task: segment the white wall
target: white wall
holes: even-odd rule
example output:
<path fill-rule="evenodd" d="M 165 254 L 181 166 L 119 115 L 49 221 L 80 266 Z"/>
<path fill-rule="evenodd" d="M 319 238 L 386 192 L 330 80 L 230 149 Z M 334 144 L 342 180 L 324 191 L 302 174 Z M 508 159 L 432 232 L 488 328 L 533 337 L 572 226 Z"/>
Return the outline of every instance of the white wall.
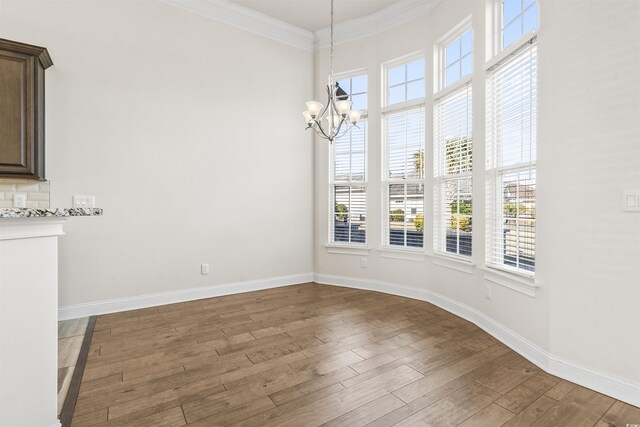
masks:
<path fill-rule="evenodd" d="M 302 132 L 301 110 L 312 93 L 312 54 L 155 1 L 0 1 L 0 37 L 46 46 L 56 64 L 46 72 L 47 178 L 51 181 L 52 207 L 69 207 L 73 194 L 93 194 L 105 212 L 102 218 L 72 218 L 65 227 L 66 235 L 60 239 L 60 306 L 312 272 L 312 137 Z M 200 263 L 211 263 L 211 275 L 200 276 Z"/>
<path fill-rule="evenodd" d="M 325 141 L 315 141 L 316 170 L 315 195 L 316 202 L 315 271 L 335 282 L 347 283 L 353 278 L 394 284 L 411 289 L 433 292 L 472 308 L 508 328 L 544 352 L 549 352 L 552 364 L 565 359 L 582 374 L 595 373 L 591 379 L 613 379 L 612 384 L 630 392 L 626 398 L 640 403 L 640 322 L 637 309 L 640 298 L 640 215 L 622 211 L 622 191 L 640 187 L 640 4 L 636 1 L 568 1 L 540 0 L 539 61 L 539 93 L 536 280 L 541 284 L 534 298 L 485 280 L 483 270 L 474 267 L 469 274 L 434 264 L 430 254 L 420 262 L 380 257 L 382 218 L 380 114 L 381 63 L 420 50 L 427 57 L 428 82 L 433 78 L 433 43 L 471 14 L 474 28 L 473 120 L 475 165 L 484 165 L 485 12 L 487 1 L 444 1 L 428 14 L 384 33 L 336 46 L 336 72 L 366 68 L 369 78 L 369 169 L 367 238 L 371 249 L 366 270 L 360 267 L 360 256 L 329 253 L 327 249 L 329 214 L 328 170 L 329 150 Z M 484 259 L 484 188 L 483 167 L 475 167 L 473 263 L 481 267 Z M 321 96 L 328 71 L 328 53 L 326 49 L 316 53 L 316 98 Z M 427 94 L 427 153 L 432 152 L 432 94 Z M 426 178 L 425 225 L 432 220 L 432 179 Z M 432 235 L 427 227 L 425 240 L 429 254 Z M 492 300 L 485 299 L 484 292 L 487 285 L 492 287 Z"/>
<path fill-rule="evenodd" d="M 554 218 L 554 223 L 548 225 L 549 256 L 545 268 L 552 294 L 550 344 L 555 354 L 630 380 L 640 384 L 640 318 L 638 311 L 640 300 L 640 214 L 621 211 L 623 190 L 640 188 L 640 1 L 560 2 L 554 1 L 545 5 L 548 28 L 545 80 L 539 84 L 541 93 L 545 84 L 550 86 L 544 117 L 550 128 L 541 139 L 540 150 L 548 161 L 539 176 L 553 188 L 542 200 L 547 217 Z M 579 210 L 580 214 L 567 214 Z"/>

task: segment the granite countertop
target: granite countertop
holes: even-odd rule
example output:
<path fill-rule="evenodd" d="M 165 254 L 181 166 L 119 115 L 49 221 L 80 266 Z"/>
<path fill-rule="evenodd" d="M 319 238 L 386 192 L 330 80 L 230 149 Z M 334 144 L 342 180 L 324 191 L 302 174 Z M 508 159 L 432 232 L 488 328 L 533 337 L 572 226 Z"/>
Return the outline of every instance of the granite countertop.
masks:
<path fill-rule="evenodd" d="M 33 218 L 42 217 L 64 217 L 87 216 L 99 216 L 103 214 L 103 209 L 99 208 L 49 208 L 45 209 L 33 208 L 12 208 L 8 209 L 0 209 L 0 218 L 22 218 L 35 217 Z"/>

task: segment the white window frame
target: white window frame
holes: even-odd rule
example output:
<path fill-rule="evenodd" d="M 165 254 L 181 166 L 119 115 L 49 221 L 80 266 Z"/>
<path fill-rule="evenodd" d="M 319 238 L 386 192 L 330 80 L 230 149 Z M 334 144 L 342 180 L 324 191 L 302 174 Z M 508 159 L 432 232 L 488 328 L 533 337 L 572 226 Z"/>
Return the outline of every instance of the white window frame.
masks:
<path fill-rule="evenodd" d="M 505 24 L 504 21 L 504 0 L 498 0 L 497 13 L 498 20 L 497 23 L 499 29 L 499 33 L 497 36 L 498 48 L 498 52 L 509 48 L 511 45 L 505 48 L 504 43 L 504 31 L 507 26 L 513 22 L 519 17 L 522 17 L 522 33 L 521 38 L 525 36 L 529 33 L 524 31 L 524 16 L 527 10 L 532 7 L 532 5 L 539 2 L 535 0 L 529 6 L 525 8 L 524 2 L 527 0 L 520 0 L 522 8 L 521 13 L 517 15 L 509 22 Z M 538 10 L 538 22 L 536 25 L 536 30 L 533 32 L 537 32 L 537 28 L 539 27 L 539 4 L 537 4 Z M 516 44 L 520 46 L 522 40 L 515 40 L 512 44 Z"/>
<path fill-rule="evenodd" d="M 472 114 L 473 94 L 470 80 L 463 85 L 458 85 L 456 91 L 450 91 L 434 100 L 434 115 L 433 186 L 434 225 L 433 248 L 434 254 L 451 257 L 468 262 L 471 262 L 474 249 L 472 244 L 472 254 L 466 255 L 446 251 L 443 247 L 442 235 L 438 235 L 446 231 L 446 226 L 443 221 L 446 206 L 443 196 L 447 182 L 468 179 L 471 183 L 472 190 L 474 186 L 473 172 L 474 166 L 473 122 L 471 122 Z M 447 174 L 444 169 L 446 161 L 445 154 L 445 147 L 440 146 L 444 139 L 440 129 L 441 117 L 440 107 L 442 102 L 448 101 L 449 97 L 463 91 L 466 92 L 467 99 L 471 97 L 467 115 L 468 131 L 471 141 L 472 150 L 471 157 L 471 169 L 461 173 L 455 174 Z M 473 195 L 473 190 L 471 196 L 472 207 L 474 206 Z M 446 234 L 443 241 L 446 247 Z M 472 211 L 471 219 L 473 220 L 474 216 Z"/>
<path fill-rule="evenodd" d="M 533 171 L 536 175 L 536 185 L 537 183 L 537 155 L 536 160 L 522 164 L 497 167 L 495 162 L 495 143 L 490 137 L 492 131 L 490 127 L 493 119 L 489 117 L 490 111 L 487 110 L 486 142 L 486 151 L 487 155 L 485 172 L 486 176 L 486 190 L 487 200 L 485 200 L 486 231 L 485 252 L 485 268 L 500 271 L 512 276 L 525 278 L 532 281 L 527 283 L 534 283 L 536 264 L 533 271 L 526 270 L 508 266 L 503 263 L 496 263 L 491 261 L 493 241 L 490 230 L 498 226 L 497 224 L 502 222 L 504 208 L 502 204 L 503 194 L 501 183 L 504 175 L 526 170 Z M 528 46 L 537 42 L 537 30 L 527 32 L 519 39 L 506 48 L 502 48 L 503 30 L 502 20 L 503 0 L 495 0 L 494 5 L 496 10 L 493 36 L 496 53 L 485 65 L 488 84 L 491 79 L 493 70 L 508 61 L 510 57 L 515 56 Z M 487 90 L 487 103 L 490 102 L 491 92 Z M 536 100 L 538 95 L 538 86 L 536 86 Z M 536 109 L 536 127 L 538 122 Z M 500 200 L 500 208 L 496 207 Z M 494 153 L 491 157 L 488 153 Z M 537 246 L 534 240 L 534 248 Z M 538 133 L 536 128 L 536 138 Z"/>
<path fill-rule="evenodd" d="M 363 110 L 358 127 L 366 123 L 365 138 L 365 157 L 364 162 L 365 168 L 363 181 L 351 181 L 351 174 L 348 181 L 335 181 L 335 142 L 329 145 L 329 177 L 328 196 L 329 204 L 328 209 L 329 213 L 328 218 L 328 241 L 327 246 L 330 253 L 358 254 L 368 255 L 369 232 L 368 227 L 369 222 L 368 207 L 368 179 L 369 133 L 368 114 L 369 94 L 369 77 L 367 69 L 358 69 L 356 70 L 334 74 L 334 81 L 349 79 L 356 77 L 367 76 L 367 92 L 357 92 L 356 94 L 367 93 L 367 109 Z M 350 187 L 363 188 L 365 193 L 365 242 L 345 242 L 335 241 L 334 219 L 335 211 L 335 186 L 342 187 Z M 330 249 L 342 247 L 363 249 L 363 252 L 359 252 L 355 253 L 347 251 L 335 252 Z"/>
<path fill-rule="evenodd" d="M 394 104 L 388 106 L 388 70 L 393 67 L 411 62 L 420 59 L 425 59 L 425 66 L 424 70 L 425 74 L 425 95 L 426 93 L 426 77 L 427 73 L 426 60 L 425 54 L 421 51 L 419 52 L 415 52 L 383 63 L 381 68 L 382 82 L 382 97 L 381 95 L 382 107 L 381 112 L 383 114 L 390 111 L 396 111 L 420 105 L 425 103 L 425 97 L 415 99 Z M 409 82 L 405 81 L 405 84 L 420 80 L 416 79 Z"/>
<path fill-rule="evenodd" d="M 537 29 L 523 33 L 520 38 L 507 47 L 503 47 L 503 10 L 504 0 L 493 0 L 490 15 L 488 12 L 487 26 L 492 30 L 487 33 L 487 41 L 486 62 L 485 69 L 488 70 L 497 64 L 502 62 L 509 56 L 520 49 L 525 44 L 529 42 L 532 38 L 536 37 L 540 26 L 540 5 L 538 0 L 535 1 L 538 3 L 538 18 Z"/>
<path fill-rule="evenodd" d="M 419 179 L 389 179 L 388 145 L 385 137 L 386 133 L 386 119 L 389 114 L 398 113 L 418 108 L 422 109 L 424 122 L 422 141 L 423 152 L 426 157 L 426 119 L 425 104 L 427 85 L 427 63 L 425 53 L 421 51 L 409 54 L 383 63 L 381 68 L 382 84 L 382 105 L 381 114 L 382 168 L 381 174 L 382 180 L 382 214 L 381 219 L 382 249 L 388 253 L 393 252 L 418 252 L 422 254 L 427 246 L 426 241 L 426 221 L 423 226 L 423 247 L 418 247 L 391 245 L 389 235 L 389 186 L 395 184 L 418 184 L 423 186 L 423 222 L 426 218 L 425 211 L 425 182 L 426 170 L 428 163 L 425 158 L 423 166 L 423 177 Z M 421 58 L 425 61 L 424 71 L 425 92 L 423 97 L 388 105 L 388 95 L 389 91 L 388 78 L 388 70 L 394 67 L 412 62 Z M 407 214 L 405 210 L 405 227 Z M 410 83 L 405 80 L 405 84 Z"/>
<path fill-rule="evenodd" d="M 436 93 L 433 98 L 433 171 L 433 205 L 434 209 L 433 216 L 433 251 L 435 255 L 447 257 L 466 262 L 472 262 L 473 255 L 469 256 L 448 252 L 441 247 L 441 238 L 434 233 L 441 231 L 444 205 L 441 196 L 444 185 L 453 179 L 471 179 L 472 189 L 476 185 L 473 179 L 474 157 L 475 148 L 472 149 L 472 165 L 471 170 L 463 174 L 449 175 L 445 174 L 435 166 L 446 160 L 440 158 L 441 153 L 439 127 L 440 122 L 439 111 L 440 103 L 451 95 L 462 90 L 470 90 L 473 97 L 472 81 L 476 67 L 472 67 L 471 73 L 446 87 L 446 50 L 447 46 L 468 31 L 472 29 L 472 48 L 470 53 L 473 65 L 475 40 L 476 36 L 473 32 L 472 17 L 468 16 L 436 42 L 435 50 L 437 61 L 434 67 L 435 73 L 434 85 Z M 471 140 L 473 146 L 473 122 L 470 127 Z M 472 206 L 474 206 L 473 195 L 472 193 Z M 472 245 L 472 254 L 475 249 Z M 468 113 L 473 114 L 472 110 Z M 474 216 L 472 212 L 472 221 Z"/>
<path fill-rule="evenodd" d="M 440 98 L 447 93 L 443 91 L 454 91 L 461 86 L 470 81 L 474 73 L 473 60 L 472 61 L 472 72 L 467 76 L 462 77 L 447 87 L 446 84 L 446 47 L 469 30 L 472 30 L 472 49 L 469 54 L 473 58 L 474 52 L 473 45 L 475 41 L 475 35 L 473 29 L 471 16 L 466 18 L 436 42 L 435 53 L 436 58 L 434 72 L 436 77 L 434 80 L 434 90 L 436 97 Z M 463 60 L 461 56 L 459 61 Z"/>

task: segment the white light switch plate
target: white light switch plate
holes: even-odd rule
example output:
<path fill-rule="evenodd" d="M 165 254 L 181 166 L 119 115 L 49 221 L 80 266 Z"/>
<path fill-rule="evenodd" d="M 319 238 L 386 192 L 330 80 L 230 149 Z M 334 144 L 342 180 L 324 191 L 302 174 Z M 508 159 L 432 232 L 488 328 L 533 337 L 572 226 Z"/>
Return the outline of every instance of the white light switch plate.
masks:
<path fill-rule="evenodd" d="M 14 202 L 13 204 L 15 208 L 26 208 L 26 205 L 27 197 L 25 193 L 15 193 L 14 196 Z"/>
<path fill-rule="evenodd" d="M 640 190 L 627 190 L 623 192 L 623 211 L 632 212 L 640 212 Z"/>
<path fill-rule="evenodd" d="M 76 208 L 94 208 L 95 206 L 95 196 L 77 195 L 73 197 L 73 207 Z"/>

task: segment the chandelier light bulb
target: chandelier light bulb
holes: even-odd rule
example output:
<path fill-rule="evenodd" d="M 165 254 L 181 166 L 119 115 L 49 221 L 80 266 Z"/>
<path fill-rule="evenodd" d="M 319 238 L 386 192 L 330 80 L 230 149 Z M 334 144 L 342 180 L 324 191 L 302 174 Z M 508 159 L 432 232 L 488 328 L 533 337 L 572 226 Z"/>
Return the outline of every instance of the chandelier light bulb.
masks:
<path fill-rule="evenodd" d="M 314 101 L 308 101 L 310 102 L 306 102 L 306 107 L 307 105 L 308 112 L 312 118 L 314 118 L 319 114 L 323 107 L 324 107 L 322 103 Z"/>
<path fill-rule="evenodd" d="M 309 111 L 305 111 L 302 113 L 304 117 L 307 124 L 311 124 L 313 120 L 313 119 Z"/>
<path fill-rule="evenodd" d="M 344 117 L 348 115 L 351 108 L 352 102 L 348 100 L 341 100 L 336 103 L 336 107 L 340 115 Z"/>
<path fill-rule="evenodd" d="M 356 125 L 359 121 L 361 117 L 362 112 L 358 110 L 351 110 L 349 114 L 350 120 L 353 125 Z"/>

